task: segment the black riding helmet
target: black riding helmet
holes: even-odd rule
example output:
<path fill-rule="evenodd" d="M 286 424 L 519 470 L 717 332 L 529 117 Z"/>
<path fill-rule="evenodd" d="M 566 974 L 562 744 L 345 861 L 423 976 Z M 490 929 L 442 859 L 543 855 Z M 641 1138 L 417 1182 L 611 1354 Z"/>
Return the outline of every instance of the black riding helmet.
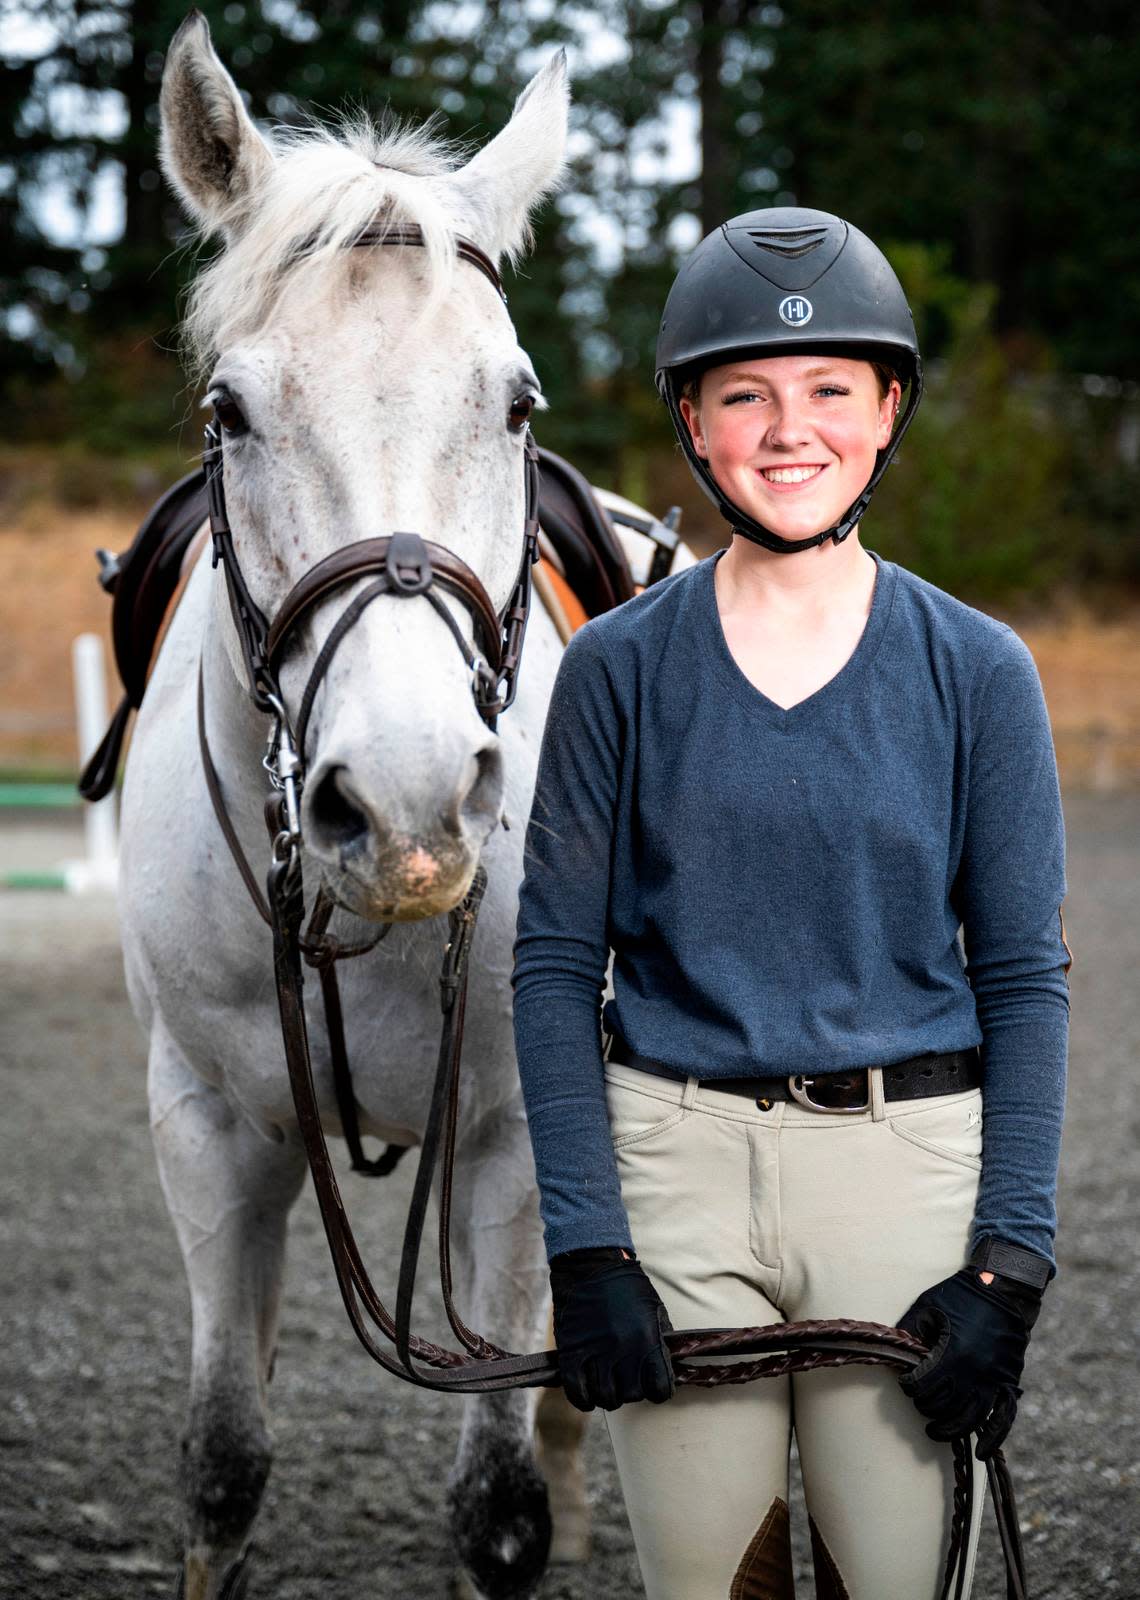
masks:
<path fill-rule="evenodd" d="M 734 530 L 775 552 L 789 553 L 821 544 L 828 538 L 839 544 L 859 521 L 917 409 L 923 390 L 922 367 L 913 320 L 899 281 L 881 251 L 859 230 L 830 213 L 802 208 L 768 208 L 736 216 L 707 236 L 686 260 L 672 286 L 661 321 L 656 352 L 656 382 L 696 480 Z M 907 391 L 905 407 L 865 489 L 834 526 L 803 540 L 787 541 L 752 518 L 726 496 L 695 449 L 679 405 L 683 384 L 704 370 L 732 359 L 822 353 L 877 362 L 893 370 Z"/>

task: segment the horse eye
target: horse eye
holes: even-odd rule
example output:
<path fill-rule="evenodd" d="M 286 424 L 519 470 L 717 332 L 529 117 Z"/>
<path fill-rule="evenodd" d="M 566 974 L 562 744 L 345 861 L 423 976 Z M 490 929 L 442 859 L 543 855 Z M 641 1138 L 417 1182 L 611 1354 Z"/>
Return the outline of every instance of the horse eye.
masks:
<path fill-rule="evenodd" d="M 213 408 L 220 426 L 227 435 L 236 436 L 243 434 L 248 430 L 248 425 L 240 407 L 228 394 L 218 394 L 213 401 Z"/>
<path fill-rule="evenodd" d="M 511 404 L 508 415 L 508 427 L 512 433 L 520 433 L 527 425 L 535 408 L 536 398 L 532 393 L 524 393 L 515 397 Z"/>

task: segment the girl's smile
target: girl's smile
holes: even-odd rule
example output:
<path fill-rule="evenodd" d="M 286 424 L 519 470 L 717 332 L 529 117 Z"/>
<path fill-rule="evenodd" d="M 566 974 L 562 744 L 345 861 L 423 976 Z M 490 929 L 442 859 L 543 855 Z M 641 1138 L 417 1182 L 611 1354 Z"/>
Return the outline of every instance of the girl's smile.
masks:
<path fill-rule="evenodd" d="M 758 470 L 766 483 L 774 487 L 791 490 L 798 488 L 814 481 L 826 468 L 826 462 L 806 465 L 762 467 Z"/>

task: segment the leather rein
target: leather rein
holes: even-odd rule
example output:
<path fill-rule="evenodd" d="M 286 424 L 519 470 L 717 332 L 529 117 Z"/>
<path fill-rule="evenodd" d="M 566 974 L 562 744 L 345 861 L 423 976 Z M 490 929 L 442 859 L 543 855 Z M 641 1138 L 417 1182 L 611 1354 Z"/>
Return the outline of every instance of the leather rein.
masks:
<path fill-rule="evenodd" d="M 470 948 L 487 878 L 481 864 L 463 901 L 448 914 L 449 932 L 439 981 L 442 1027 L 432 1094 L 404 1235 L 394 1314 L 377 1295 L 350 1227 L 325 1138 L 313 1077 L 303 996 L 305 963 L 315 967 L 320 979 L 339 1116 L 355 1172 L 381 1177 L 394 1168 L 405 1148 L 391 1145 L 375 1160 L 364 1156 L 345 1039 L 335 963 L 369 952 L 390 931 L 390 923 L 363 942 L 346 946 L 327 935 L 334 904 L 322 885 L 305 927 L 299 801 L 305 773 L 305 738 L 315 695 L 343 638 L 371 602 L 382 594 L 427 600 L 446 623 L 469 669 L 476 707 L 491 729 L 513 701 L 532 595 L 531 569 L 538 556 L 538 450 L 528 426 L 524 441 L 525 515 L 519 571 L 507 606 L 498 614 L 479 577 L 454 553 L 411 532 L 364 539 L 334 552 L 300 577 L 270 622 L 252 598 L 237 559 L 225 505 L 222 430 L 216 419 L 206 426 L 203 452 L 214 566 L 222 565 L 254 706 L 271 719 L 264 765 L 272 787 L 264 805 L 271 857 L 264 893 L 236 834 L 208 743 L 202 669 L 198 678 L 198 740 L 207 788 L 221 830 L 258 915 L 272 930 L 275 985 L 292 1096 L 340 1292 L 352 1327 L 368 1354 L 386 1371 L 421 1388 L 461 1394 L 560 1384 L 557 1351 L 514 1354 L 467 1327 L 453 1303 L 450 1234 L 453 1157 L 458 1133 L 460 1070 Z M 898 1373 L 915 1367 L 928 1353 L 923 1345 L 895 1327 L 840 1319 L 737 1329 L 671 1331 L 666 1337 L 678 1384 L 708 1387 L 850 1364 L 884 1365 Z M 298 624 L 337 589 L 370 578 L 337 618 L 309 674 L 295 721 L 286 707 L 277 673 Z M 447 1321 L 461 1349 L 444 1347 L 412 1333 L 412 1312 L 424 1227 L 438 1169 L 438 1266 Z M 961 1600 L 965 1592 L 973 1487 L 969 1438 L 952 1441 L 955 1480 L 950 1539 L 940 1600 Z M 999 1450 L 986 1464 L 1007 1573 L 1007 1600 L 1028 1600 L 1023 1555 L 1009 1470 Z M 353 246 L 424 245 L 420 229 L 372 227 L 355 238 Z M 458 238 L 457 256 L 478 269 L 506 302 L 497 268 L 476 244 Z M 470 645 L 436 587 L 460 598 L 471 617 L 476 647 Z"/>

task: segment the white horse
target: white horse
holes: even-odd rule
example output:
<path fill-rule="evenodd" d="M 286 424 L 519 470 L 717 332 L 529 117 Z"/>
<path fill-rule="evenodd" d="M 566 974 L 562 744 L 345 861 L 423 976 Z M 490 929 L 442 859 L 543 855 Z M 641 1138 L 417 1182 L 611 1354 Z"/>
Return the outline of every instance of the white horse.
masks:
<path fill-rule="evenodd" d="M 187 326 L 225 430 L 225 489 L 238 557 L 253 597 L 268 616 L 304 571 L 345 543 L 409 528 L 460 555 L 501 610 L 519 569 L 524 518 L 523 443 L 517 420 L 542 399 L 503 304 L 483 274 L 456 258 L 455 236 L 472 238 L 495 262 L 524 248 L 529 210 L 555 185 L 563 163 L 569 93 L 561 55 L 532 80 L 502 132 L 467 162 L 428 132 L 365 125 L 262 137 L 212 48 L 204 19 L 192 12 L 170 45 L 161 94 L 163 167 L 186 208 L 223 246 L 193 289 Z M 234 1596 L 272 1457 L 265 1396 L 273 1359 L 288 1214 L 307 1174 L 283 1062 L 267 933 L 239 879 L 209 801 L 196 737 L 196 677 L 202 665 L 209 743 L 247 859 L 264 864 L 265 718 L 254 711 L 222 575 L 199 561 L 164 642 L 135 732 L 123 795 L 122 917 L 129 995 L 149 1038 L 149 1098 L 161 1181 L 189 1275 L 193 1320 L 191 1395 L 182 1480 L 187 1529 L 182 1589 L 189 1600 Z M 369 607 L 343 641 L 313 705 L 302 812 L 306 884 L 331 890 L 342 935 L 360 934 L 360 918 L 396 924 L 374 952 L 341 968 L 348 1041 L 363 1132 L 381 1140 L 414 1143 L 422 1133 L 438 1034 L 438 969 L 447 920 L 482 860 L 489 878 L 472 963 L 454 1213 L 458 1302 L 473 1327 L 516 1351 L 544 1344 L 546 1282 L 529 1144 L 513 1051 L 509 978 L 523 846 L 539 741 L 562 643 L 542 606 L 534 606 L 516 703 L 492 734 L 476 712 L 468 670 L 446 627 L 427 602 L 383 597 Z M 531 1595 L 545 1563 L 551 1522 L 534 1452 L 534 1392 L 467 1398 L 448 1492 L 454 1542 L 480 1596 Z M 359 584 L 309 616 L 282 669 L 283 694 L 293 709 L 328 629 Z M 375 220 L 421 228 L 426 248 L 343 248 Z M 316 1083 L 326 1128 L 340 1129 L 322 1024 L 311 1018 Z M 471 638 L 469 613 L 449 600 L 459 626 Z"/>

